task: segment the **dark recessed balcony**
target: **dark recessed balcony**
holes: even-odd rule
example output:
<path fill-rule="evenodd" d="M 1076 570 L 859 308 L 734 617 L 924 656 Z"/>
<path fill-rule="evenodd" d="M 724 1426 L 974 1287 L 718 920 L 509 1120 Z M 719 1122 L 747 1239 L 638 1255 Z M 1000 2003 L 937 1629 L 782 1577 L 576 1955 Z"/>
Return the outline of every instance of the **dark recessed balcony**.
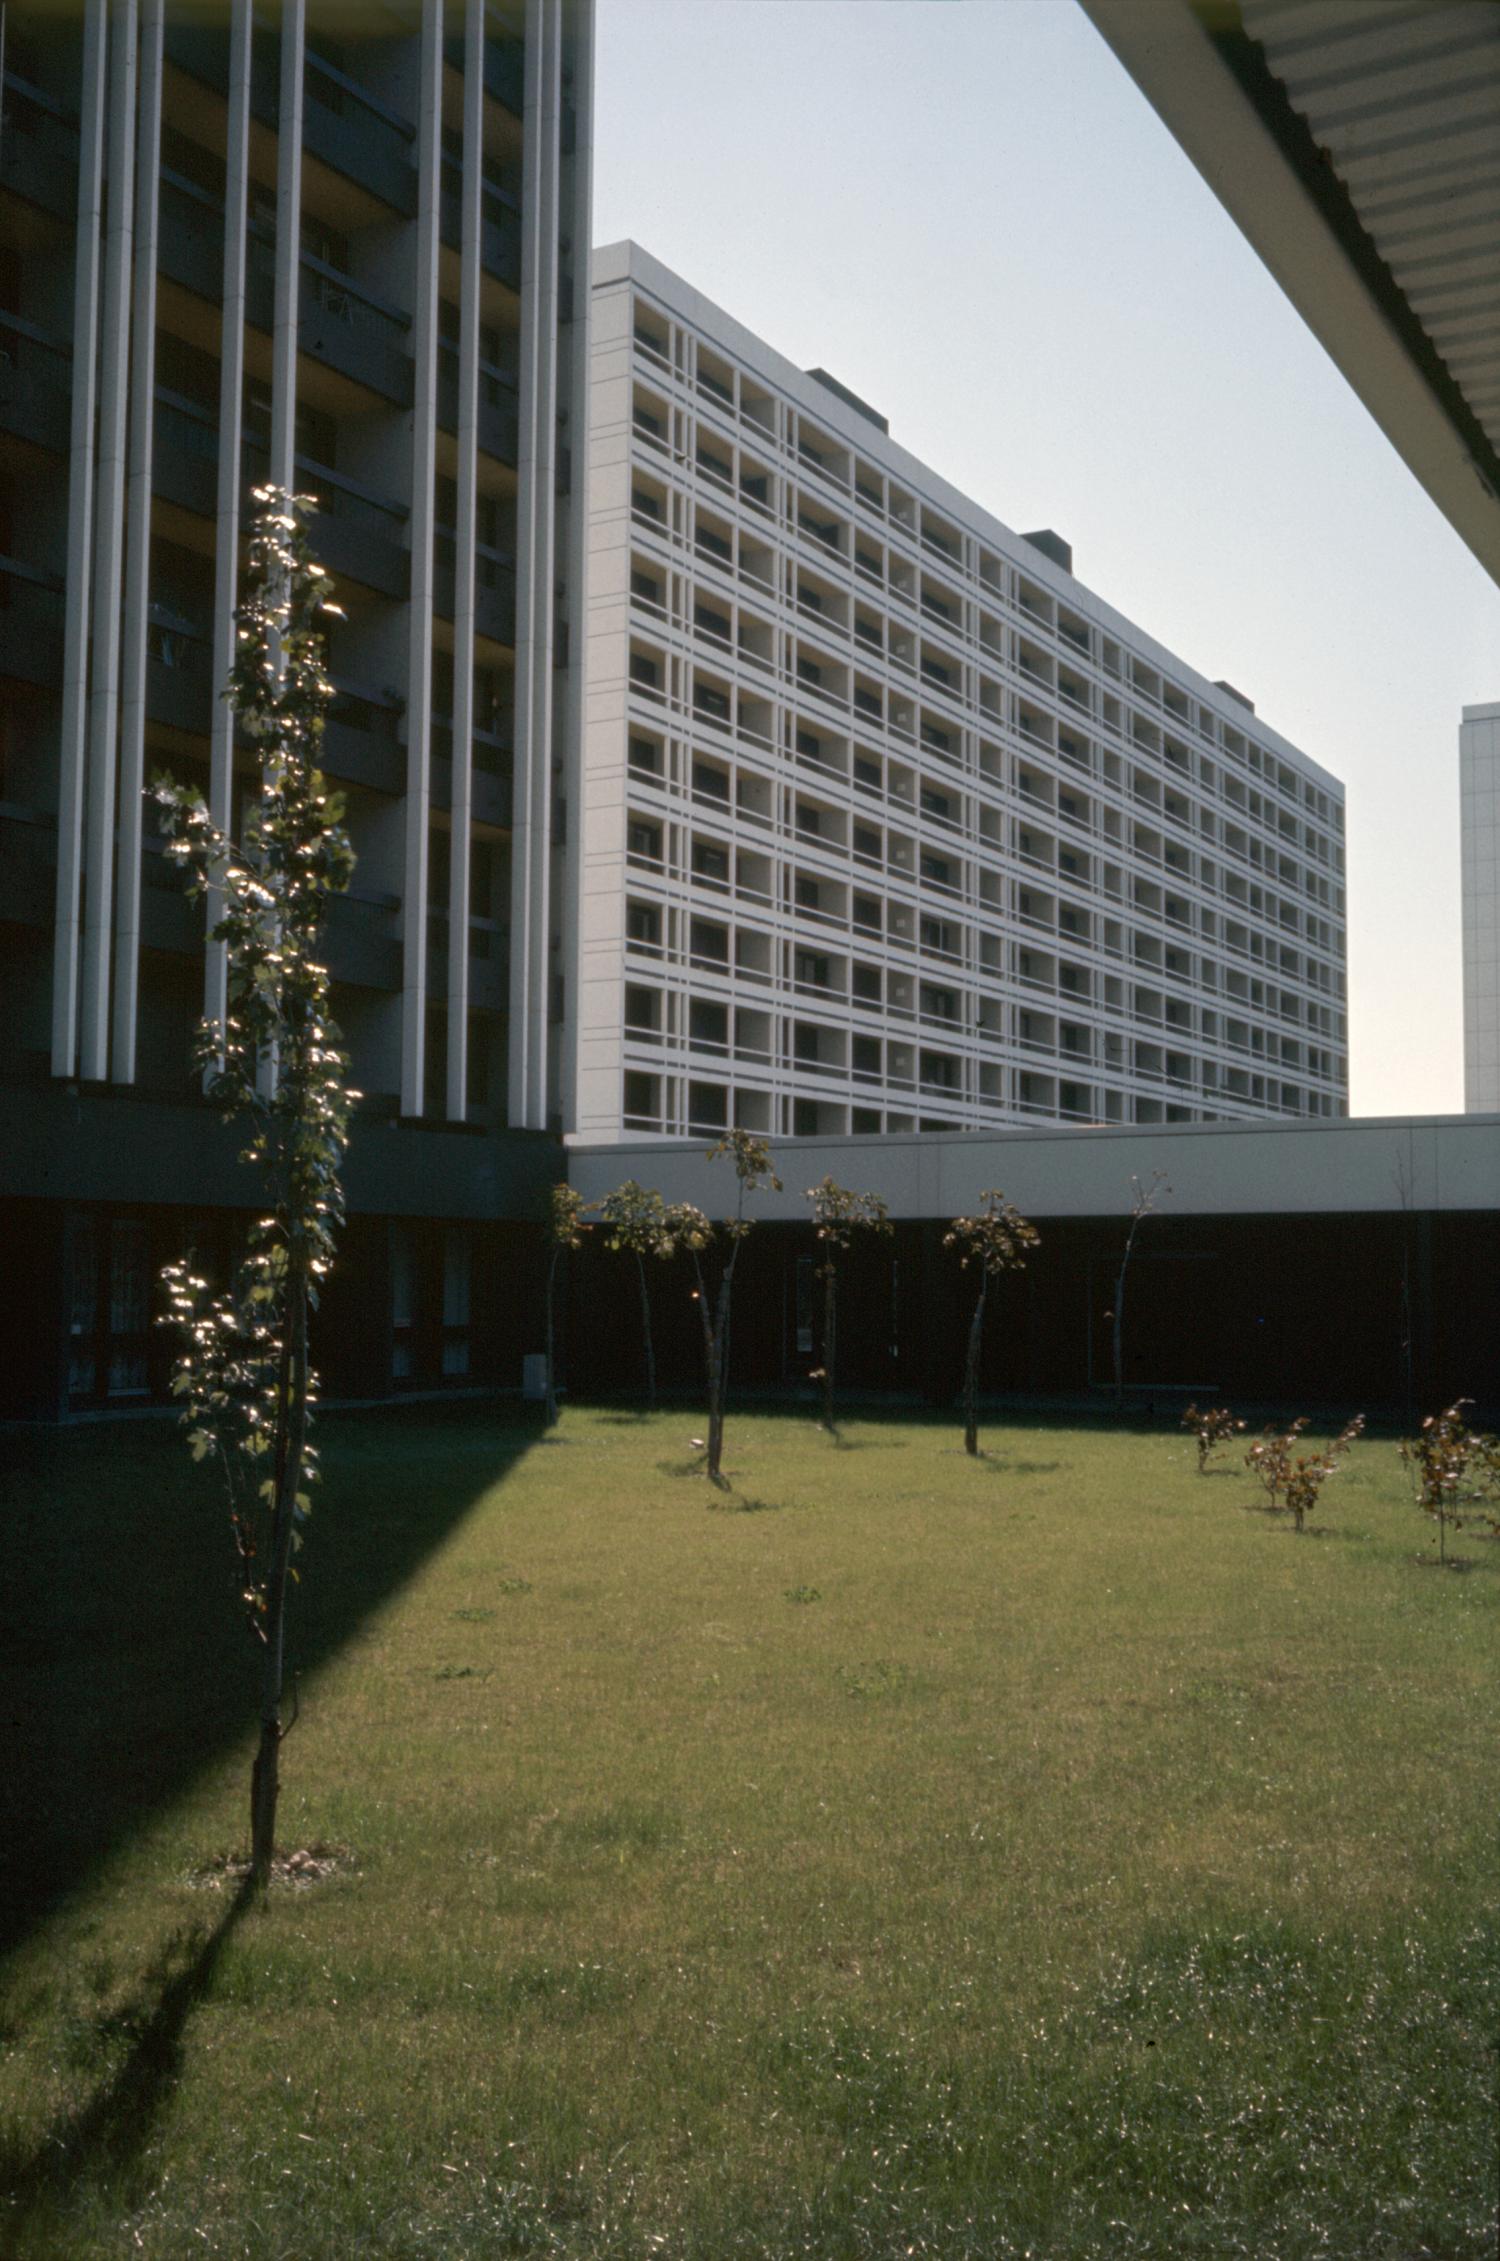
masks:
<path fill-rule="evenodd" d="M 60 684 L 63 664 L 64 624 L 64 597 L 60 577 L 44 573 L 25 562 L 0 553 L 0 675 L 54 689 Z"/>
<path fill-rule="evenodd" d="M 8 72 L 3 79 L 4 128 L 0 135 L 0 187 L 67 220 L 75 215 L 79 144 L 76 125 L 50 97 Z"/>
<path fill-rule="evenodd" d="M 69 450 L 71 423 L 71 353 L 33 325 L 0 312 L 0 430 L 63 455 Z"/>

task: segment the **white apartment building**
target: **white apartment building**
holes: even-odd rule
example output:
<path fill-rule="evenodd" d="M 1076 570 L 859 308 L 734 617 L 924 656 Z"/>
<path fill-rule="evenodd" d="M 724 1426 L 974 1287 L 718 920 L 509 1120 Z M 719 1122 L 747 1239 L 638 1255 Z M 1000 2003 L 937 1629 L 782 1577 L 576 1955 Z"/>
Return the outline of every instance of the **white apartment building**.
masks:
<path fill-rule="evenodd" d="M 1500 703 L 1464 707 L 1460 735 L 1465 1111 L 1500 1112 Z"/>
<path fill-rule="evenodd" d="M 731 1123 L 777 1135 L 900 1134 L 1052 1120 L 1078 1124 L 1338 1116 L 1347 1112 L 1343 787 L 1260 720 L 1240 693 L 1202 678 L 1082 586 L 1057 535 L 1017 536 L 892 442 L 884 421 L 823 371 L 801 372 L 636 246 L 627 242 L 594 254 L 584 818 L 578 878 L 575 1133 L 584 1140 L 711 1133 Z"/>

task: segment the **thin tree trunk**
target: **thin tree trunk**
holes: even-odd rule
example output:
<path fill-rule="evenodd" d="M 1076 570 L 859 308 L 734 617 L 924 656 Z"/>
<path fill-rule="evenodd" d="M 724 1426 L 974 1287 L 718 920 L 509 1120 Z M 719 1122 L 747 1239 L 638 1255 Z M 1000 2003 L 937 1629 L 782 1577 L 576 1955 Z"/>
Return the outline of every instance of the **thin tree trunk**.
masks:
<path fill-rule="evenodd" d="M 710 1399 L 707 1474 L 715 1484 L 723 1484 L 722 1461 L 725 1410 L 724 1402 L 728 1357 L 730 1305 L 732 1286 L 733 1260 L 732 1255 L 721 1280 L 712 1335 L 713 1345 L 710 1368 Z"/>
<path fill-rule="evenodd" d="M 704 1341 L 705 1373 L 708 1401 L 707 1448 L 712 1456 L 719 1413 L 719 1358 L 717 1337 L 701 1263 L 695 1249 L 692 1257 L 697 1288 L 697 1296 Z"/>
<path fill-rule="evenodd" d="M 1123 1407 L 1123 1317 L 1126 1275 L 1130 1253 L 1128 1248 L 1118 1276 L 1113 1311 L 1113 1370 L 1115 1406 L 1117 1414 Z"/>
<path fill-rule="evenodd" d="M 824 1299 L 822 1399 L 823 1403 L 822 1426 L 827 1434 L 836 1437 L 838 1433 L 834 1413 L 836 1337 L 836 1271 L 831 1255 L 824 1267 Z"/>
<path fill-rule="evenodd" d="M 636 1259 L 638 1270 L 646 1370 L 648 1406 L 654 1410 L 656 1403 L 656 1375 L 649 1292 L 643 1257 L 636 1251 Z"/>
<path fill-rule="evenodd" d="M 251 1874 L 254 1887 L 263 1891 L 269 1883 L 274 1851 L 279 1789 L 279 1749 L 282 1738 L 281 1709 L 284 1689 L 286 1605 L 308 1421 L 308 1283 L 305 1253 L 292 1255 L 287 1332 L 279 1390 L 275 1517 L 267 1592 L 266 1633 L 262 1659 L 259 1745 L 251 1776 Z"/>
<path fill-rule="evenodd" d="M 989 1278 L 985 1275 L 976 1303 L 970 1330 L 965 1371 L 965 1451 L 971 1456 L 978 1456 L 977 1406 L 982 1329 Z"/>
<path fill-rule="evenodd" d="M 544 1407 L 544 1421 L 547 1426 L 555 1425 L 558 1418 L 558 1408 L 555 1377 L 554 1333 L 555 1280 L 561 1251 L 554 1247 L 548 1266 L 545 1297 L 545 1335 L 546 1391 Z"/>

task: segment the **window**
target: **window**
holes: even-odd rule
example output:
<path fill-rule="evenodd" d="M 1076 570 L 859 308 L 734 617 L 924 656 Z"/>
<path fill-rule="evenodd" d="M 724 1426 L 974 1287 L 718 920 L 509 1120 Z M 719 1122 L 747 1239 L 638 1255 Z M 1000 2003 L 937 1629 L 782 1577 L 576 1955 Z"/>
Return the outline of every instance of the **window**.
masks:
<path fill-rule="evenodd" d="M 448 1226 L 444 1233 L 441 1367 L 445 1377 L 466 1376 L 470 1370 L 471 1252 L 469 1234 L 460 1227 Z"/>
<path fill-rule="evenodd" d="M 661 913 L 657 906 L 634 900 L 626 902 L 626 933 L 628 941 L 653 949 L 659 949 L 661 938 Z"/>
<path fill-rule="evenodd" d="M 693 1081 L 688 1086 L 689 1129 L 694 1132 L 721 1131 L 729 1127 L 728 1089 L 722 1085 Z"/>
<path fill-rule="evenodd" d="M 692 771 L 692 789 L 695 794 L 711 798 L 727 805 L 730 797 L 728 776 L 726 772 L 707 762 L 695 759 Z"/>
<path fill-rule="evenodd" d="M 634 1033 L 657 1033 L 660 1028 L 661 992 L 641 984 L 627 984 L 624 993 L 624 1013 L 626 1029 Z"/>
<path fill-rule="evenodd" d="M 660 1077 L 628 1069 L 623 1077 L 623 1111 L 626 1124 L 633 1127 L 656 1128 L 660 1121 Z"/>
<path fill-rule="evenodd" d="M 658 823 L 632 816 L 627 823 L 627 850 L 630 860 L 660 863 L 662 848 L 662 826 Z"/>
<path fill-rule="evenodd" d="M 632 736 L 629 741 L 628 755 L 630 767 L 639 772 L 658 777 L 662 769 L 662 749 L 659 742 L 639 736 Z"/>
<path fill-rule="evenodd" d="M 830 959 L 826 955 L 799 950 L 795 953 L 794 962 L 795 979 L 798 983 L 823 988 L 830 987 Z"/>
<path fill-rule="evenodd" d="M 729 937 L 727 927 L 695 917 L 690 925 L 690 952 L 694 961 L 704 961 L 716 965 L 727 965 L 729 958 Z"/>
<path fill-rule="evenodd" d="M 630 578 L 631 594 L 637 598 L 654 605 L 661 605 L 661 583 L 656 576 L 640 570 L 632 570 Z"/>
<path fill-rule="evenodd" d="M 721 1051 L 727 1050 L 729 1030 L 727 1005 L 700 999 L 691 1001 L 689 1019 L 689 1036 L 693 1046 Z"/>
<path fill-rule="evenodd" d="M 692 875 L 717 886 L 727 886 L 730 875 L 730 861 L 728 849 L 716 843 L 695 840 L 692 849 Z"/>
<path fill-rule="evenodd" d="M 392 1335 L 391 1372 L 393 1380 L 410 1379 L 415 1369 L 416 1265 L 412 1229 L 403 1223 L 390 1227 L 389 1253 L 390 1275 L 390 1308 Z"/>
<path fill-rule="evenodd" d="M 650 688 L 658 687 L 659 673 L 656 661 L 644 654 L 631 653 L 629 665 L 629 677 L 632 682 Z"/>

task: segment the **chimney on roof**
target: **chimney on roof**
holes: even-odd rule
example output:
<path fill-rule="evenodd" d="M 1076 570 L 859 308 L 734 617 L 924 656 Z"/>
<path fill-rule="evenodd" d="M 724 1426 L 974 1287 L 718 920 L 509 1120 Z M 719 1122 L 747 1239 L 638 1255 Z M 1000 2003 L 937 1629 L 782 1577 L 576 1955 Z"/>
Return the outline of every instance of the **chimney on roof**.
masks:
<path fill-rule="evenodd" d="M 1218 688 L 1253 715 L 1256 710 L 1252 700 L 1225 679 L 1215 679 L 1215 687 Z"/>
<path fill-rule="evenodd" d="M 1073 569 L 1071 544 L 1050 528 L 1024 533 L 1022 538 L 1060 568 L 1071 575 Z"/>
<path fill-rule="evenodd" d="M 885 434 L 889 433 L 888 420 L 862 399 L 820 366 L 805 372 L 843 402 Z"/>

